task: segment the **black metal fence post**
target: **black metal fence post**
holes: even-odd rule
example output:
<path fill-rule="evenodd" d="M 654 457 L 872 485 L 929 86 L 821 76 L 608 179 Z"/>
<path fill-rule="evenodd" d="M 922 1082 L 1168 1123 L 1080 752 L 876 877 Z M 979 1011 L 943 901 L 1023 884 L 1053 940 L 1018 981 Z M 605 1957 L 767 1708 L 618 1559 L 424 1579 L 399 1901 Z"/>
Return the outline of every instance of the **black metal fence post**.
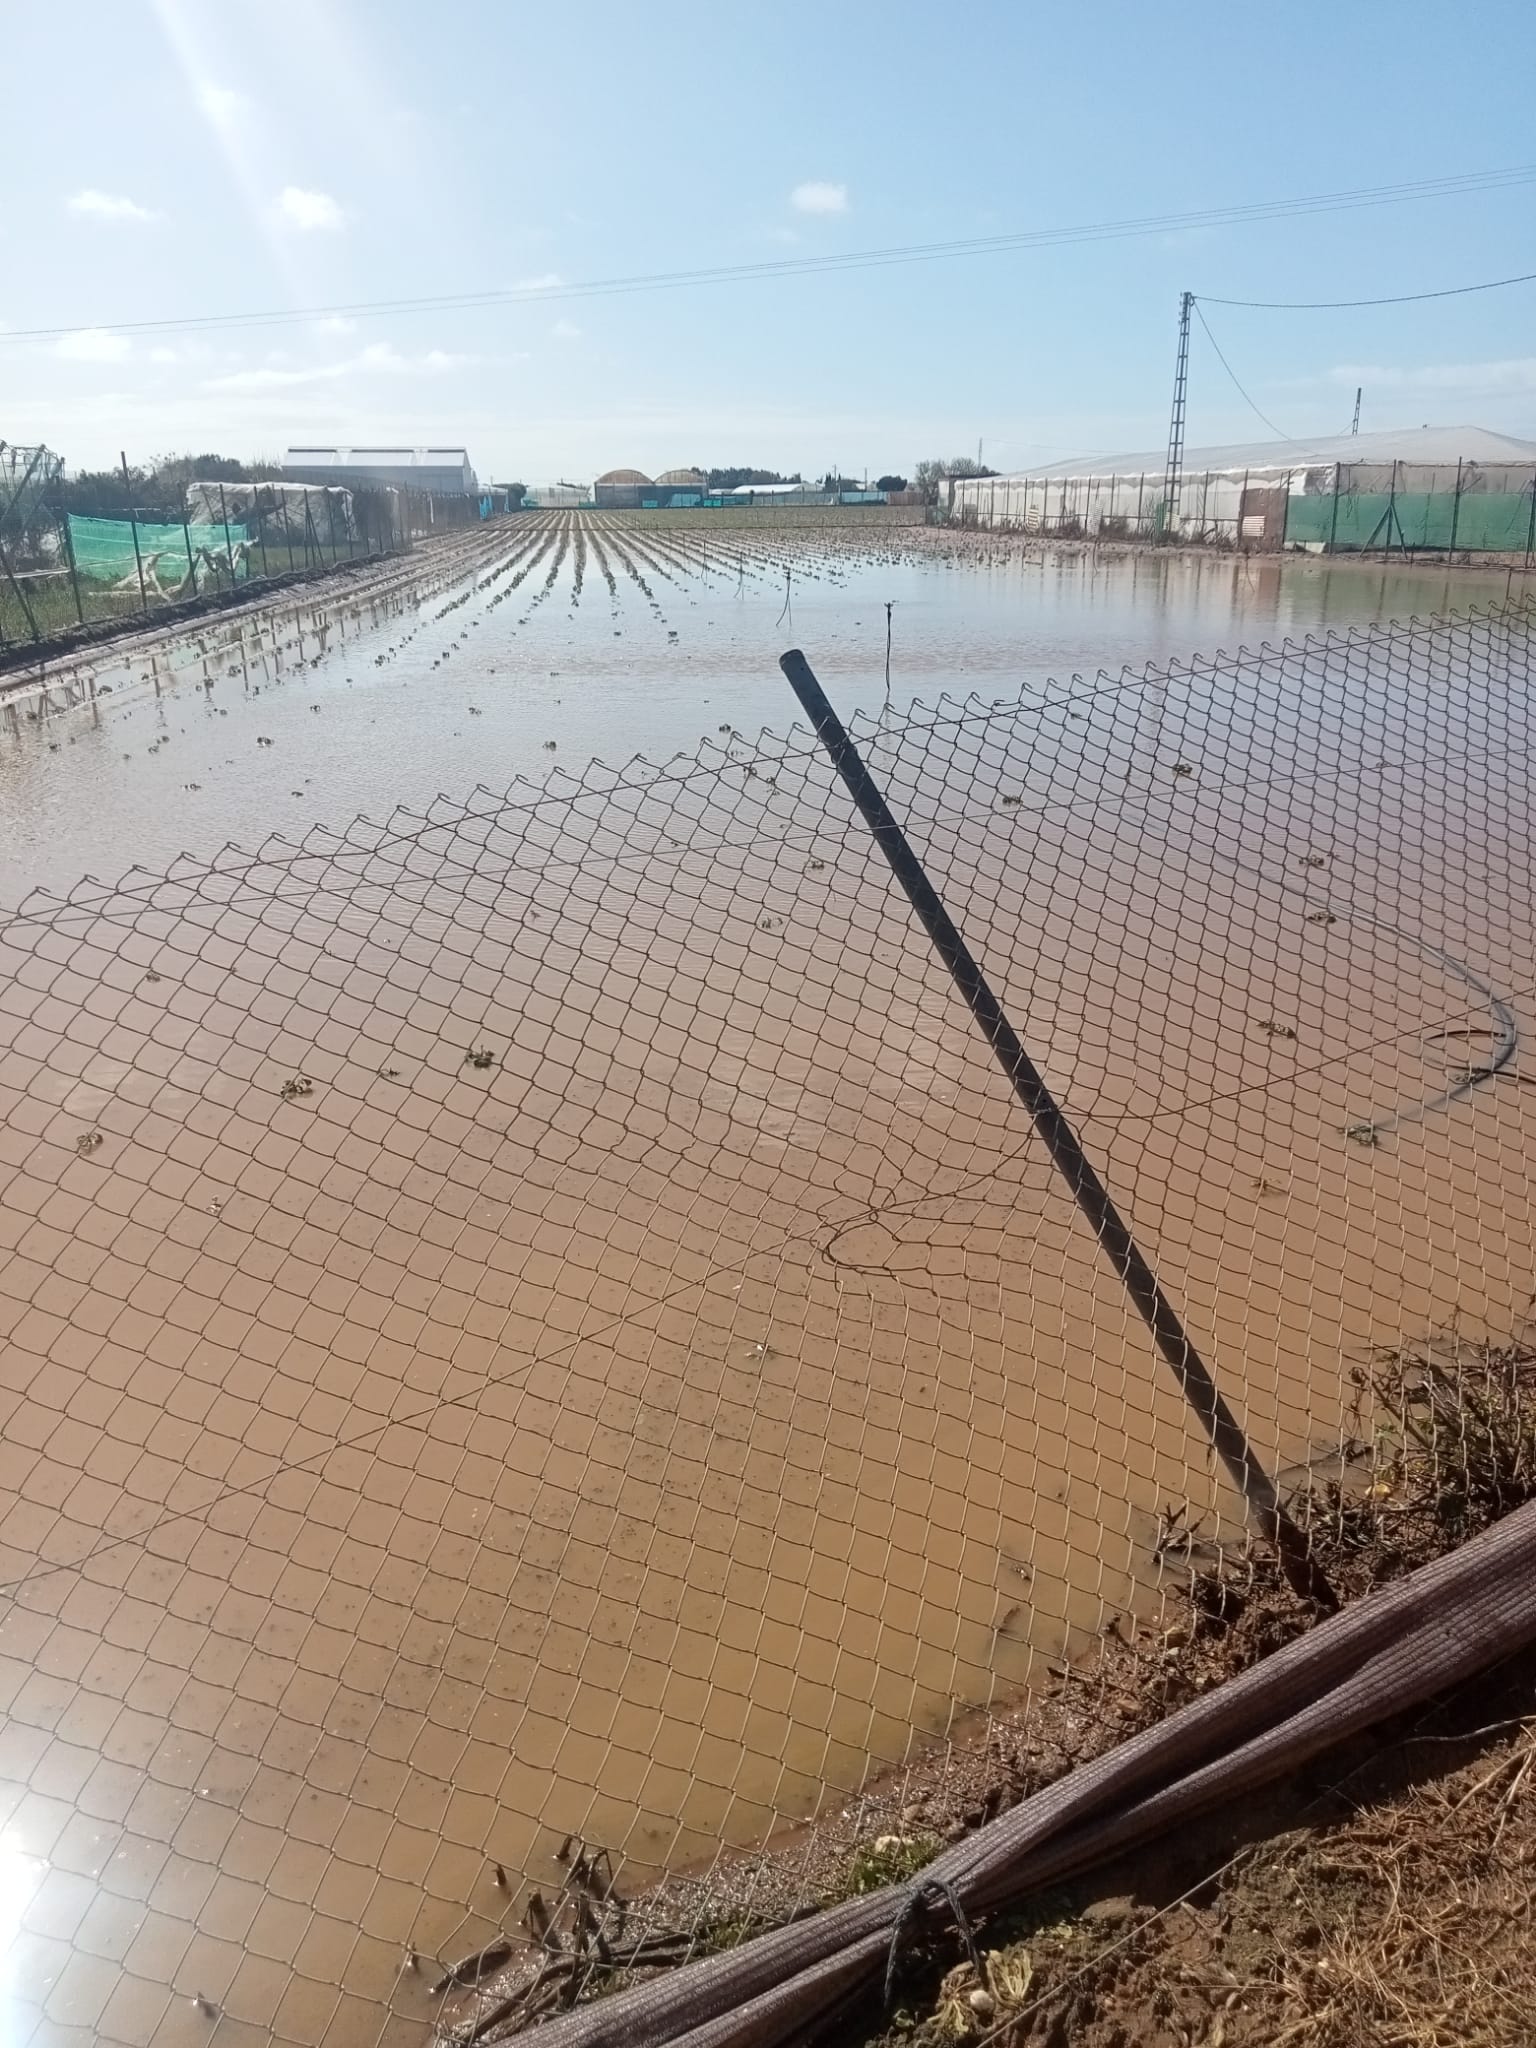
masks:
<path fill-rule="evenodd" d="M 1259 1463 L 1238 1423 L 1038 1070 L 1034 1066 L 801 651 L 793 649 L 781 657 L 781 667 L 822 744 L 1048 1150 L 1057 1169 L 1172 1370 L 1190 1406 L 1248 1506 L 1262 1535 L 1274 1546 L 1287 1581 L 1298 1594 L 1331 1611 L 1338 1605 L 1335 1593 L 1313 1559 L 1305 1535 L 1285 1511 L 1275 1485 Z"/>
<path fill-rule="evenodd" d="M 125 450 L 119 452 L 131 527 L 133 545 L 141 599 L 141 610 L 147 615 L 147 598 L 136 516 L 132 501 L 131 486 Z"/>

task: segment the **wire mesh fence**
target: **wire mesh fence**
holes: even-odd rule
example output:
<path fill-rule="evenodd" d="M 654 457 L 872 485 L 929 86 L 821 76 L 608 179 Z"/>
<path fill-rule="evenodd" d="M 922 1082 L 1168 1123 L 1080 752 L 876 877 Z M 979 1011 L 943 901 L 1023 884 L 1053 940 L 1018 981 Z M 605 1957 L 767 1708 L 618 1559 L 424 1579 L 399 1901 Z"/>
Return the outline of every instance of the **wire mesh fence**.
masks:
<path fill-rule="evenodd" d="M 127 483 L 115 500 L 70 509 L 58 499 L 65 487 L 55 474 L 48 488 L 0 506 L 0 652 L 29 657 L 52 643 L 166 615 L 173 607 L 229 597 L 411 548 L 416 540 L 477 522 L 480 501 L 434 499 L 430 494 L 388 489 L 343 490 L 283 483 L 189 485 L 184 504 L 137 504 Z"/>
<path fill-rule="evenodd" d="M 1536 552 L 1536 475 L 1529 463 L 1389 461 L 1274 462 L 1218 469 L 1195 465 L 1181 472 L 1173 510 L 1163 470 L 1137 469 L 1032 478 L 1026 475 L 955 479 L 946 483 L 942 509 L 948 520 L 963 527 L 1064 539 L 1153 542 L 1175 537 L 1186 544 L 1274 551 L 1286 548 L 1329 553 L 1493 555 L 1529 566 Z"/>
<path fill-rule="evenodd" d="M 1 926 L 1 1753 L 15 2035 L 138 2043 L 413 2042 L 474 2021 L 495 1970 L 535 1952 L 541 1907 L 578 1864 L 629 1898 L 668 1873 L 701 1940 L 773 1847 L 781 1905 L 817 1893 L 814 1821 L 1028 1697 L 1114 1617 L 1156 1608 L 1160 1572 L 1241 1541 L 1241 1506 L 821 752 L 804 734 L 747 745 L 730 733 L 695 756 L 513 787 L 25 902 Z M 1427 1331 L 1502 1342 L 1530 1311 L 1533 1224 L 1520 1018 L 1533 986 L 1530 612 L 1515 606 L 860 721 L 858 743 L 1257 1447 L 1287 1483 L 1358 1445 L 1360 1365 Z"/>

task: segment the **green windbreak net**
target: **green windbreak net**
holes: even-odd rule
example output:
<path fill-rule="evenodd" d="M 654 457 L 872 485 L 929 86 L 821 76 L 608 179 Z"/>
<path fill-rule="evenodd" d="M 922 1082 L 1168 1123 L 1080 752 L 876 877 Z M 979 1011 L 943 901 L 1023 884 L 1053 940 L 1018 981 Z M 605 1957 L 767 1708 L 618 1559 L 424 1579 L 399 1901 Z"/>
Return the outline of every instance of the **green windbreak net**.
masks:
<path fill-rule="evenodd" d="M 203 524 L 162 524 L 137 522 L 138 553 L 146 578 L 161 583 L 180 582 L 202 549 L 227 572 L 232 554 L 236 579 L 248 576 L 247 530 L 243 525 Z M 130 521 L 69 515 L 69 533 L 76 566 L 81 575 L 113 581 L 137 575 L 133 525 Z"/>
<path fill-rule="evenodd" d="M 1518 493 L 1462 493 L 1458 505 L 1456 493 L 1368 492 L 1293 496 L 1288 500 L 1285 534 L 1286 543 L 1320 543 L 1340 549 L 1429 549 L 1508 552 L 1522 551 L 1530 545 L 1533 528 L 1531 492 Z"/>

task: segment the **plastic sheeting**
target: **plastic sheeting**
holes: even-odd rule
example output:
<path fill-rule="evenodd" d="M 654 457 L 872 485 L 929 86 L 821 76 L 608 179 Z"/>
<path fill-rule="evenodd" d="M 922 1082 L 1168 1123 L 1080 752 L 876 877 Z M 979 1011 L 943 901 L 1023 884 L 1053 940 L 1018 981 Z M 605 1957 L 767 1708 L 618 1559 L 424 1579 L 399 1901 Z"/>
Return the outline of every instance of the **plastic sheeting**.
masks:
<path fill-rule="evenodd" d="M 69 514 L 70 545 L 78 573 L 95 579 L 117 581 L 136 574 L 141 561 L 147 576 L 157 580 L 184 575 L 202 550 L 227 568 L 232 553 L 236 579 L 244 579 L 249 572 L 245 546 L 249 538 L 245 527 L 231 523 L 227 531 L 224 525 L 137 522 L 137 558 L 134 522 Z M 157 557 L 166 557 L 163 577 L 151 565 Z"/>

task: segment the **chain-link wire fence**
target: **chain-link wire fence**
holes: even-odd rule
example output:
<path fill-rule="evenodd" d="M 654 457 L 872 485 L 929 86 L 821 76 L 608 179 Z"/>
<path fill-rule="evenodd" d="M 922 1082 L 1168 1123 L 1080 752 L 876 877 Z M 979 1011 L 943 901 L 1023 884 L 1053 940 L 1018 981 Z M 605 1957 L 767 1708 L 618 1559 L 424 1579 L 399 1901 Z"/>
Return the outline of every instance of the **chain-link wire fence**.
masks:
<path fill-rule="evenodd" d="M 3 1283 L 0 1750 L 15 2035 L 138 2043 L 414 2042 L 477 2013 L 475 1983 L 537 1940 L 542 1894 L 602 1854 L 624 1895 L 692 1873 L 684 1946 L 740 1909 L 770 1844 L 780 1909 L 817 1894 L 814 1820 L 900 1784 L 912 1760 L 1025 1700 L 1114 1617 L 1155 1607 L 1160 1560 L 1218 1556 L 1242 1536 L 1240 1503 L 819 748 L 804 733 L 515 787 L 24 903 L 0 928 Z M 856 722 L 858 745 L 1267 1466 L 1290 1485 L 1357 1437 L 1360 1364 L 1426 1331 L 1504 1340 L 1531 1307 L 1531 1111 L 1519 1026 L 1533 983 L 1530 612 L 1510 607 Z"/>
<path fill-rule="evenodd" d="M 478 498 L 447 499 L 396 489 L 331 489 L 287 483 L 193 484 L 182 502 L 146 506 L 136 500 L 130 479 L 119 493 L 105 492 L 88 511 L 56 501 L 63 485 L 54 477 L 52 486 L 0 521 L 0 659 L 34 660 L 38 650 L 97 636 L 118 627 L 174 617 L 185 607 L 219 603 L 368 559 L 408 551 L 418 540 L 475 524 L 482 516 Z"/>

